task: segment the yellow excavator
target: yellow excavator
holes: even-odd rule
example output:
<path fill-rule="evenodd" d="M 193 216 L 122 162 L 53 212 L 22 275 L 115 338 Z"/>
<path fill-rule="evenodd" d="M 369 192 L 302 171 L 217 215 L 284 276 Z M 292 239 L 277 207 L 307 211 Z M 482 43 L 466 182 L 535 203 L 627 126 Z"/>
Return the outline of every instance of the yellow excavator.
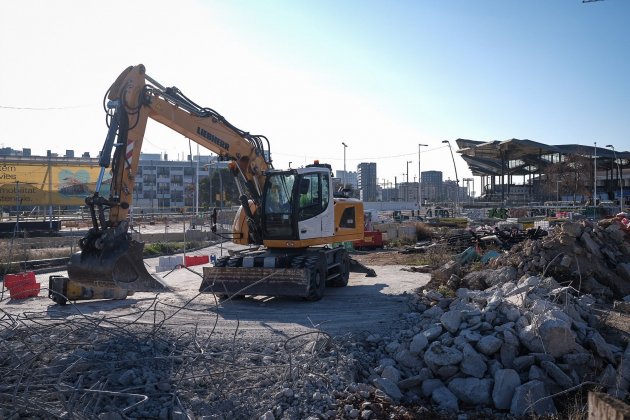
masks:
<path fill-rule="evenodd" d="M 102 288 L 115 287 L 130 291 L 167 291 L 167 286 L 156 276 L 149 273 L 142 260 L 143 244 L 132 239 L 129 230 L 128 218 L 146 125 L 150 118 L 170 128 L 229 161 L 229 169 L 238 181 L 241 206 L 235 217 L 231 237 L 235 244 L 250 245 L 247 251 L 218 259 L 213 267 L 204 267 L 200 291 L 230 296 L 239 295 L 300 296 L 310 300 L 320 300 L 326 285 L 346 286 L 351 270 L 374 275 L 372 271 L 360 265 L 354 266 L 345 247 L 333 247 L 329 245 L 363 238 L 363 203 L 357 200 L 337 196 L 333 191 L 331 166 L 316 162 L 302 168 L 279 170 L 273 169 L 267 137 L 239 130 L 213 109 L 199 106 L 174 87 L 165 87 L 147 75 L 143 65 L 129 66 L 117 78 L 106 94 L 105 105 L 109 129 L 98 161 L 101 169 L 93 195 L 86 198 L 93 226 L 79 242 L 81 251 L 72 256 L 68 265 L 68 280 L 82 285 Z M 106 169 L 110 167 L 112 174 L 109 197 L 100 194 Z"/>

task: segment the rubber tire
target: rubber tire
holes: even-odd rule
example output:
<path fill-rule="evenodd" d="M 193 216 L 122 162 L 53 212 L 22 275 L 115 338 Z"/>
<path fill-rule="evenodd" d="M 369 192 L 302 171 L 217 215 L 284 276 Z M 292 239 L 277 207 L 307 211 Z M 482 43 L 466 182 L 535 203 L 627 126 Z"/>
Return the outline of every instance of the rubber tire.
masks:
<path fill-rule="evenodd" d="M 341 275 L 329 281 L 329 285 L 332 287 L 346 287 L 348 283 L 350 274 L 350 259 L 348 254 L 345 250 L 341 250 L 335 257 L 336 259 L 340 259 L 340 265 L 339 269 Z"/>
<path fill-rule="evenodd" d="M 341 264 L 341 273 L 340 277 L 336 278 L 334 281 L 334 287 L 345 287 L 348 285 L 350 274 L 350 258 L 348 254 L 344 252 L 342 257 Z"/>
<path fill-rule="evenodd" d="M 309 293 L 305 299 L 309 301 L 317 301 L 322 299 L 324 292 L 326 284 L 325 277 L 325 271 L 322 263 L 320 263 L 311 268 L 309 275 L 310 276 L 309 283 Z"/>

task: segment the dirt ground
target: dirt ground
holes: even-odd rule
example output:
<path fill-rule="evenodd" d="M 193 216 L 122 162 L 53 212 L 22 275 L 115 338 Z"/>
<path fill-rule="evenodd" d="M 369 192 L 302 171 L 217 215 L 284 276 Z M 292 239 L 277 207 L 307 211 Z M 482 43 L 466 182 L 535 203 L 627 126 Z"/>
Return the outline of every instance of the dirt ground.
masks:
<path fill-rule="evenodd" d="M 353 255 L 353 258 L 367 265 L 383 266 L 390 265 L 417 265 L 419 260 L 418 254 L 402 254 L 397 251 L 399 250 L 385 250 L 381 251 L 370 251 L 358 252 Z"/>

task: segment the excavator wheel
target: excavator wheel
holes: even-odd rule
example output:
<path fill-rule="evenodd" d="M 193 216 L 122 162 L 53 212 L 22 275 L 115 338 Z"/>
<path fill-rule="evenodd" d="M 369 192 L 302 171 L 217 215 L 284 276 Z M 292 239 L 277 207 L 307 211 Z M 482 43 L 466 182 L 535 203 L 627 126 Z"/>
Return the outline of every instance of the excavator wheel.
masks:
<path fill-rule="evenodd" d="M 305 262 L 305 267 L 309 269 L 310 280 L 309 281 L 309 291 L 305 299 L 309 301 L 318 301 L 323 297 L 326 281 L 326 272 L 324 264 L 318 255 L 308 256 Z"/>
<path fill-rule="evenodd" d="M 230 257 L 227 262 L 226 266 L 231 267 L 240 267 L 242 266 L 243 258 L 238 256 L 236 257 Z"/>
<path fill-rule="evenodd" d="M 348 285 L 350 270 L 350 259 L 348 253 L 344 250 L 337 253 L 335 258 L 339 264 L 339 276 L 329 281 L 331 287 L 344 287 Z"/>
<path fill-rule="evenodd" d="M 219 257 L 214 265 L 214 267 L 223 267 L 227 266 L 228 261 L 230 257 L 228 256 L 222 256 L 224 257 Z"/>

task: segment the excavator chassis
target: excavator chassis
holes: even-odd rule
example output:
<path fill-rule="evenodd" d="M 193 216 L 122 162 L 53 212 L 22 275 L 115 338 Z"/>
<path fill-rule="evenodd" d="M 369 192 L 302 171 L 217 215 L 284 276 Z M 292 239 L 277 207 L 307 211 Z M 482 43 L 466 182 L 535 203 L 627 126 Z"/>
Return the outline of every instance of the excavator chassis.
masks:
<path fill-rule="evenodd" d="M 345 248 L 329 248 L 324 247 L 296 251 L 278 250 L 268 250 L 242 253 L 232 256 L 219 258 L 214 267 L 203 267 L 203 280 L 199 291 L 203 293 L 213 293 L 222 297 L 253 295 L 300 297 L 313 301 L 321 299 L 326 286 L 342 287 L 347 285 L 351 266 L 351 261 Z"/>

